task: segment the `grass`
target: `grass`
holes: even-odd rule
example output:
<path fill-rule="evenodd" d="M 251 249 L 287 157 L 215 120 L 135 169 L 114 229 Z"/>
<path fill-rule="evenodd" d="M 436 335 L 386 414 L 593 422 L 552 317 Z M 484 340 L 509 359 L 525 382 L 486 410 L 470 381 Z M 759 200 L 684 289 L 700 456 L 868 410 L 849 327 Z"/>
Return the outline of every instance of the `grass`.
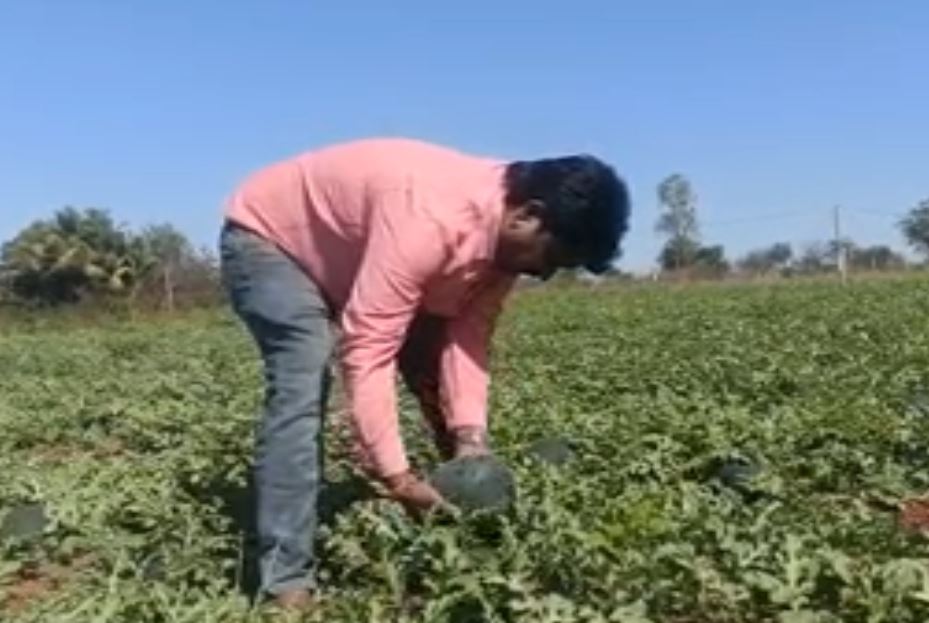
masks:
<path fill-rule="evenodd" d="M 325 527 L 319 543 L 324 607 L 311 621 L 564 621 L 792 623 L 845 621 L 915 623 L 929 619 L 929 553 L 918 522 L 902 529 L 898 511 L 903 501 L 925 493 L 929 479 L 929 285 L 923 277 L 831 283 L 530 289 L 520 292 L 504 319 L 495 343 L 492 424 L 495 448 L 516 470 L 520 500 L 512 515 L 415 524 L 384 500 L 364 499 L 345 458 L 344 431 L 336 408 L 330 423 Z M 0 618 L 5 621 L 261 621 L 271 615 L 251 606 L 245 590 L 254 579 L 250 564 L 248 468 L 252 423 L 261 398 L 259 365 L 245 332 L 226 312 L 210 312 L 105 324 L 33 321 L 26 331 L 7 325 L 0 339 L 0 519 L 31 503 L 49 519 L 40 534 L 0 540 Z M 575 443 L 575 458 L 557 469 L 532 460 L 524 451 L 537 439 L 562 435 Z M 404 399 L 405 435 L 415 461 L 426 470 L 436 462 L 408 400 Z"/>

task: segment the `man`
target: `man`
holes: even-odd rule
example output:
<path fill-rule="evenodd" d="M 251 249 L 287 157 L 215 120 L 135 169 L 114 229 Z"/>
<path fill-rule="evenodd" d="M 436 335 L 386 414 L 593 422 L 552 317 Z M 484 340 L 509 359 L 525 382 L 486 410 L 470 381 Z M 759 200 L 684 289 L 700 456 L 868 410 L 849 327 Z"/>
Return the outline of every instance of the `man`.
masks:
<path fill-rule="evenodd" d="M 229 199 L 221 242 L 222 273 L 233 307 L 255 339 L 264 363 L 266 392 L 264 412 L 256 431 L 255 471 L 261 590 L 284 608 L 304 608 L 312 603 L 312 541 L 316 526 L 316 503 L 322 472 L 321 439 L 330 353 L 337 350 L 359 457 L 367 473 L 382 483 L 389 495 L 413 512 L 429 511 L 442 503 L 440 494 L 410 470 L 398 429 L 395 376 L 398 369 L 417 396 L 444 457 L 487 453 L 487 351 L 495 320 L 514 281 L 522 274 L 548 279 L 558 268 L 585 267 L 596 274 L 607 268 L 627 227 L 629 207 L 626 187 L 609 166 L 590 156 L 509 162 L 485 159 L 414 140 L 379 139 L 329 146 L 272 165 L 250 176 Z"/>

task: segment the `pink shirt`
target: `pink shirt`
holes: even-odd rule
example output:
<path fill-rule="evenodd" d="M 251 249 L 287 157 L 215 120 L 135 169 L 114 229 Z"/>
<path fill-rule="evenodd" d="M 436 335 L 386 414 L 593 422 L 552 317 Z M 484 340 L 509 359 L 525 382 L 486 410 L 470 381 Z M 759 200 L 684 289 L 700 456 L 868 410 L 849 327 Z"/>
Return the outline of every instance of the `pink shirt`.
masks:
<path fill-rule="evenodd" d="M 225 216 L 277 244 L 303 267 L 325 295 L 341 329 L 339 351 L 353 426 L 365 461 L 382 476 L 406 471 L 408 464 L 399 431 L 395 389 L 396 355 L 402 345 L 407 327 L 419 309 L 451 319 L 441 360 L 440 379 L 444 407 L 451 426 L 485 426 L 488 379 L 487 352 L 493 324 L 516 278 L 493 269 L 492 262 L 503 209 L 503 162 L 466 155 L 443 147 L 405 139 L 361 140 L 309 152 L 272 165 L 251 175 L 230 198 Z"/>

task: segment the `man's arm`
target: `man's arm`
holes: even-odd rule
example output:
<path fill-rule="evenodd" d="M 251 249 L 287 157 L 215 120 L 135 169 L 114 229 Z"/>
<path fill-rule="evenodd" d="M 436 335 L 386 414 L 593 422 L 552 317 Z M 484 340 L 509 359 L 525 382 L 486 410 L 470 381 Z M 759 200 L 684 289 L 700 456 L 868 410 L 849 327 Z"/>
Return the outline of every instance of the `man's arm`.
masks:
<path fill-rule="evenodd" d="M 447 426 L 456 440 L 456 454 L 486 450 L 486 441 L 489 377 L 489 349 L 497 320 L 503 308 L 503 302 L 515 283 L 516 277 L 497 273 L 457 317 L 451 320 L 447 328 L 447 340 L 443 349 L 440 364 L 440 385 L 441 401 L 445 409 Z"/>
<path fill-rule="evenodd" d="M 446 419 L 440 395 L 439 371 L 442 352 L 446 344 L 448 319 L 420 312 L 409 326 L 405 342 L 398 356 L 398 363 L 403 380 L 409 392 L 416 398 L 423 416 L 432 431 L 435 443 L 443 460 L 451 458 L 454 453 L 454 446 L 446 425 Z"/>
<path fill-rule="evenodd" d="M 424 284 L 441 268 L 447 257 L 447 249 L 440 228 L 408 192 L 398 191 L 380 197 L 374 209 L 368 240 L 355 282 L 341 317 L 342 334 L 340 352 L 353 429 L 366 468 L 384 481 L 408 473 L 409 467 L 399 431 L 394 378 L 396 369 L 395 358 L 410 322 L 421 300 Z"/>
<path fill-rule="evenodd" d="M 437 446 L 443 458 L 486 451 L 486 423 L 488 376 L 487 366 L 489 345 L 503 301 L 516 279 L 500 275 L 493 278 L 465 308 L 460 316 L 450 320 L 424 315 L 418 316 L 411 325 L 399 357 L 400 369 L 408 389 L 416 396 L 425 419 L 433 430 Z"/>

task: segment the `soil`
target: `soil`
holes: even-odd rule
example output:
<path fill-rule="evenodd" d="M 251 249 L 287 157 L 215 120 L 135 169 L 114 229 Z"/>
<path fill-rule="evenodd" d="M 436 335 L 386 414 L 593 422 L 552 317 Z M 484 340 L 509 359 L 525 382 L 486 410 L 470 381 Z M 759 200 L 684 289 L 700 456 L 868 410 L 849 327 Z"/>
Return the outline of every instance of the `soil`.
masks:
<path fill-rule="evenodd" d="M 69 444 L 52 445 L 34 450 L 34 457 L 40 461 L 51 463 L 63 463 L 86 458 L 103 459 L 115 457 L 123 454 L 125 450 L 121 441 L 117 439 L 106 439 L 96 446 L 92 448 Z"/>
<path fill-rule="evenodd" d="M 924 534 L 929 534 L 929 498 L 916 498 L 907 500 L 901 502 L 898 518 L 898 523 L 903 529 Z"/>
<path fill-rule="evenodd" d="M 24 566 L 2 590 L 0 594 L 0 613 L 5 612 L 12 614 L 23 612 L 36 602 L 46 599 L 79 574 L 81 570 L 85 569 L 94 563 L 95 557 L 89 553 L 71 560 L 67 565 L 51 563 L 38 565 L 34 564 Z"/>

